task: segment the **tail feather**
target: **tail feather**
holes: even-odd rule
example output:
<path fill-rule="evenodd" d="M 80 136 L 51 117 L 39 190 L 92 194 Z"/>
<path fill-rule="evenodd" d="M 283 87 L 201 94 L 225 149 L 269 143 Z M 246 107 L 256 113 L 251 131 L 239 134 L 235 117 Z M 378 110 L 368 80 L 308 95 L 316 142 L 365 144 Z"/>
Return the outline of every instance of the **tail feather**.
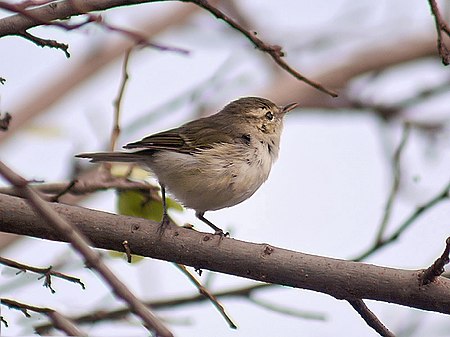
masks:
<path fill-rule="evenodd" d="M 91 162 L 143 162 L 143 156 L 135 153 L 117 152 L 100 152 L 98 153 L 84 153 L 78 154 L 74 157 L 83 158 L 89 158 Z"/>

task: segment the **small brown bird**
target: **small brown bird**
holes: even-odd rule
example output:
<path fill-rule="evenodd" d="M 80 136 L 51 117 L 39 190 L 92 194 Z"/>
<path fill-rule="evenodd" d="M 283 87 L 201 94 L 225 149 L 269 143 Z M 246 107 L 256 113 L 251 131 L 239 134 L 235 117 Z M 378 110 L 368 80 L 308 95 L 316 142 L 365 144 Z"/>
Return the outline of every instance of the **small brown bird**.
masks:
<path fill-rule="evenodd" d="M 162 230 L 168 222 L 165 198 L 165 187 L 186 207 L 195 210 L 196 217 L 214 229 L 215 234 L 224 235 L 222 230 L 204 217 L 203 213 L 236 205 L 252 196 L 268 177 L 272 166 L 278 156 L 284 115 L 299 105 L 295 103 L 280 107 L 266 99 L 257 97 L 245 97 L 231 102 L 216 114 L 189 122 L 179 127 L 148 136 L 139 141 L 127 144 L 123 147 L 133 151 L 123 152 L 82 153 L 75 157 L 90 158 L 92 162 L 124 162 L 135 163 L 148 167 L 156 176 L 161 186 L 164 214 L 161 224 Z"/>

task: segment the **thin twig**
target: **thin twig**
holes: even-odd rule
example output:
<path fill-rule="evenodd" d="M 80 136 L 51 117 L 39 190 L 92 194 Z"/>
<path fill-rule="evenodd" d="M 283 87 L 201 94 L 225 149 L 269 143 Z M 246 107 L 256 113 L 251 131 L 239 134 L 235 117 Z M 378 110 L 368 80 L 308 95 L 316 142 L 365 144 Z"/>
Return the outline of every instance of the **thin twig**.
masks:
<path fill-rule="evenodd" d="M 78 278 L 71 276 L 58 272 L 52 270 L 52 266 L 45 268 L 41 268 L 28 265 L 17 262 L 0 256 L 0 263 L 7 266 L 18 269 L 22 272 L 30 271 L 35 273 L 40 274 L 44 277 L 44 286 L 49 288 L 52 293 L 55 293 L 55 290 L 51 286 L 51 276 L 57 277 L 71 282 L 79 284 L 85 290 L 85 284 Z"/>
<path fill-rule="evenodd" d="M 439 203 L 449 198 L 450 196 L 450 180 L 445 187 L 435 196 L 421 206 L 417 207 L 399 226 L 395 231 L 386 238 L 379 242 L 376 242 L 369 248 L 364 252 L 351 260 L 355 261 L 361 261 L 363 260 L 377 251 L 381 248 L 389 244 L 398 239 L 400 235 L 414 223 L 419 217 Z"/>
<path fill-rule="evenodd" d="M 113 129 L 112 130 L 110 142 L 110 151 L 114 151 L 116 144 L 118 138 L 120 134 L 120 118 L 121 104 L 127 82 L 129 78 L 128 67 L 129 60 L 132 49 L 130 48 L 125 54 L 122 69 L 122 79 L 120 84 L 119 91 L 113 105 L 114 107 Z"/>
<path fill-rule="evenodd" d="M 39 16 L 33 14 L 32 10 L 25 8 L 20 4 L 16 4 L 0 2 L 0 8 L 19 14 L 41 25 L 51 26 L 55 26 L 69 31 L 78 29 L 90 23 L 95 23 L 111 31 L 120 33 L 134 40 L 139 45 L 154 48 L 163 51 L 170 51 L 185 54 L 189 54 L 188 50 L 176 47 L 167 46 L 155 43 L 149 42 L 144 36 L 137 32 L 135 32 L 106 23 L 100 15 L 96 15 L 82 11 L 76 8 L 78 11 L 72 15 L 84 15 L 85 20 L 79 23 L 74 24 L 58 21 L 49 21 L 41 19 Z M 34 36 L 26 32 L 26 30 L 22 30 L 11 34 L 21 36 L 33 42 L 39 46 L 57 48 L 63 50 L 67 57 L 71 57 L 67 50 L 68 46 L 53 40 L 42 39 Z"/>
<path fill-rule="evenodd" d="M 400 143 L 394 153 L 393 160 L 393 180 L 391 190 L 385 206 L 384 214 L 380 224 L 378 232 L 376 238 L 376 242 L 381 242 L 384 234 L 385 230 L 390 218 L 393 205 L 400 185 L 401 179 L 401 175 L 400 160 L 402 152 L 407 142 L 410 132 L 410 123 L 405 123 L 403 127 L 403 131 Z"/>
<path fill-rule="evenodd" d="M 156 191 L 158 188 L 144 181 L 133 181 L 123 177 L 116 177 L 102 171 L 98 171 L 94 176 L 87 180 L 74 180 L 69 182 L 53 183 L 31 184 L 29 185 L 35 190 L 44 194 L 57 194 L 51 198 L 52 201 L 56 201 L 64 195 L 68 193 L 75 195 L 81 195 L 88 194 L 109 189 L 115 189 L 124 191 L 129 190 Z M 0 194 L 5 194 L 14 196 L 18 196 L 18 192 L 14 188 L 8 187 L 0 187 Z"/>
<path fill-rule="evenodd" d="M 362 299 L 356 299 L 354 300 L 347 300 L 356 311 L 357 311 L 367 324 L 383 337 L 396 337 L 388 328 L 386 328 L 383 324 L 369 308 L 365 304 Z"/>
<path fill-rule="evenodd" d="M 38 307 L 30 305 L 15 301 L 10 299 L 2 298 L 0 303 L 12 309 L 20 310 L 26 317 L 32 317 L 27 311 L 33 311 L 38 313 L 43 314 L 49 318 L 53 326 L 58 329 L 62 331 L 69 336 L 87 336 L 87 334 L 83 332 L 69 319 L 64 316 L 53 309 L 42 307 Z"/>
<path fill-rule="evenodd" d="M 42 47 L 46 47 L 58 49 L 62 50 L 67 58 L 70 58 L 70 54 L 68 50 L 69 46 L 66 44 L 58 42 L 55 40 L 41 38 L 31 34 L 26 31 L 24 31 L 17 34 L 18 35 L 32 42 L 38 46 Z"/>
<path fill-rule="evenodd" d="M 289 308 L 264 301 L 260 299 L 258 299 L 251 297 L 248 299 L 253 303 L 257 305 L 272 311 L 281 313 L 285 315 L 293 316 L 293 317 L 306 319 L 324 321 L 326 320 L 326 316 L 323 313 L 306 311 L 301 311 L 297 309 Z"/>
<path fill-rule="evenodd" d="M 224 318 L 232 329 L 237 329 L 237 327 L 228 315 L 225 310 L 223 306 L 218 300 L 216 296 L 215 296 L 195 278 L 187 269 L 184 265 L 174 263 L 174 265 L 186 275 L 192 283 L 196 286 L 200 293 L 202 295 L 209 299 L 216 308 Z"/>
<path fill-rule="evenodd" d="M 71 320 L 79 324 L 93 324 L 109 320 L 120 320 L 130 314 L 130 310 L 127 306 L 126 308 L 107 310 L 98 310 L 81 316 L 71 317 Z M 173 307 L 194 304 L 210 300 L 202 294 L 198 294 L 192 296 L 172 298 L 155 301 L 149 301 L 144 303 L 154 309 L 175 308 Z M 257 283 L 248 286 L 216 292 L 212 295 L 218 298 L 228 298 L 233 297 L 250 298 L 252 294 L 260 289 L 263 289 L 277 286 L 273 284 L 263 283 Z M 52 327 L 52 323 L 46 323 L 35 328 L 38 333 L 43 334 L 47 334 Z"/>
<path fill-rule="evenodd" d="M 86 265 L 98 272 L 103 279 L 111 288 L 116 295 L 127 303 L 131 310 L 133 312 L 142 319 L 147 329 L 154 331 L 159 335 L 163 337 L 173 336 L 172 334 L 158 318 L 127 288 L 105 264 L 98 253 L 88 246 L 93 244 L 88 240 L 86 236 L 64 219 L 57 213 L 44 201 L 39 196 L 28 184 L 26 180 L 12 171 L 0 161 L 0 174 L 12 184 L 13 184 L 22 195 L 30 204 L 38 214 L 49 222 L 63 235 L 68 239 L 72 246 L 85 260 Z"/>
<path fill-rule="evenodd" d="M 3 323 L 5 327 L 8 327 L 8 323 L 4 318 L 4 317 L 0 315 L 0 323 Z"/>
<path fill-rule="evenodd" d="M 420 278 L 420 285 L 426 285 L 436 280 L 436 278 L 444 273 L 444 266 L 450 262 L 449 253 L 450 255 L 450 237 L 448 237 L 446 241 L 446 246 L 441 256 L 428 268 L 424 271 Z"/>
<path fill-rule="evenodd" d="M 130 243 L 126 240 L 125 239 L 122 243 L 123 246 L 127 257 L 127 262 L 130 263 L 132 262 L 132 258 L 131 251 L 129 244 Z"/>
<path fill-rule="evenodd" d="M 220 10 L 212 5 L 206 0 L 184 0 L 184 2 L 190 2 L 199 6 L 209 12 L 217 18 L 225 22 L 233 28 L 241 33 L 258 49 L 268 54 L 278 65 L 296 78 L 321 91 L 328 94 L 333 97 L 338 97 L 337 93 L 324 87 L 320 84 L 314 81 L 309 79 L 301 74 L 285 62 L 283 58 L 285 55 L 280 46 L 267 44 L 256 36 L 256 32 L 251 32 L 247 30 L 235 20 L 229 17 Z"/>
<path fill-rule="evenodd" d="M 436 0 L 428 0 L 433 15 L 435 19 L 435 22 L 437 34 L 437 44 L 438 52 L 442 60 L 442 63 L 446 66 L 450 64 L 450 51 L 443 40 L 442 33 L 443 31 L 450 38 L 450 27 L 441 16 Z"/>
<path fill-rule="evenodd" d="M 76 179 L 72 179 L 74 180 L 70 181 L 66 188 L 63 189 L 59 192 L 53 197 L 52 196 L 52 201 L 54 202 L 58 202 L 59 200 L 59 198 L 68 193 L 72 190 L 77 183 L 79 181 Z"/>

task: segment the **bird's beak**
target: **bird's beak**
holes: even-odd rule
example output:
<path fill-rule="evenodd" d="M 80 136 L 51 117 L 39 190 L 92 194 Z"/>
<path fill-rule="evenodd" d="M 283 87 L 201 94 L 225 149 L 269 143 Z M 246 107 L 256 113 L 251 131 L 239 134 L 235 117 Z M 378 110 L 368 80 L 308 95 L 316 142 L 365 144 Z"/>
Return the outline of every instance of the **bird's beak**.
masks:
<path fill-rule="evenodd" d="M 288 104 L 282 107 L 281 110 L 284 113 L 286 113 L 294 109 L 299 106 L 299 103 L 291 103 L 289 104 Z"/>

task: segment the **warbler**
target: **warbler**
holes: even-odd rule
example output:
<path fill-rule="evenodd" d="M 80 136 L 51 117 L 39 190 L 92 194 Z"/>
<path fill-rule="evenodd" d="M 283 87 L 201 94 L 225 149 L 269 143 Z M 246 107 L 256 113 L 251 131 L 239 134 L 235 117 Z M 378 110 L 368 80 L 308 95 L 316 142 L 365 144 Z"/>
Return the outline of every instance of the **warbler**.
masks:
<path fill-rule="evenodd" d="M 236 205 L 251 197 L 268 177 L 272 166 L 278 157 L 284 116 L 288 112 L 297 107 L 297 102 L 282 106 L 278 106 L 269 100 L 257 97 L 244 97 L 231 102 L 218 112 L 210 116 L 194 120 L 179 127 L 148 136 L 138 141 L 123 146 L 130 152 L 107 152 L 79 154 L 75 157 L 90 158 L 92 162 L 120 162 L 137 163 L 150 169 L 156 176 L 161 187 L 164 214 L 160 226 L 161 230 L 169 223 L 168 219 L 165 195 L 166 189 L 186 207 L 195 210 L 196 217 L 212 228 L 219 235 L 224 236 L 224 231 L 204 217 L 205 212 L 217 210 Z"/>

